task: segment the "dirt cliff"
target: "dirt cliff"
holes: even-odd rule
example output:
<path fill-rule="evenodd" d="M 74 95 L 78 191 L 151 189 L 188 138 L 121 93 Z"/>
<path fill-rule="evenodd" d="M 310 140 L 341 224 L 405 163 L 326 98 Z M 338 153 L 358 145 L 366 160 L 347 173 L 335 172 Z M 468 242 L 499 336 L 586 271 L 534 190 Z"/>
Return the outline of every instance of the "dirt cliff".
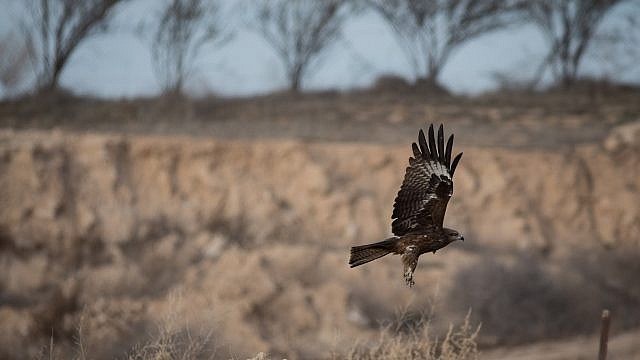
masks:
<path fill-rule="evenodd" d="M 391 207 L 410 153 L 409 146 L 283 141 L 220 141 L 182 137 L 102 135 L 4 130 L 0 133 L 0 308 L 2 316 L 0 348 L 21 343 L 26 357 L 34 355 L 51 337 L 72 338 L 81 322 L 87 343 L 107 355 L 117 354 L 158 321 L 178 312 L 178 325 L 194 329 L 213 329 L 213 337 L 223 353 L 244 357 L 262 350 L 295 358 L 324 356 L 332 349 L 343 350 L 356 340 L 375 336 L 377 322 L 393 318 L 393 310 L 411 303 L 422 307 L 437 289 L 445 303 L 456 271 L 482 262 L 489 253 L 505 258 L 517 252 L 552 260 L 569 258 L 576 247 L 596 251 L 619 246 L 640 247 L 640 132 L 634 123 L 614 130 L 604 142 L 554 150 L 457 147 L 465 153 L 455 179 L 455 192 L 444 223 L 463 232 L 467 241 L 422 258 L 416 276 L 417 286 L 414 292 L 403 287 L 399 258 L 384 258 L 376 265 L 350 270 L 346 264 L 350 246 L 379 240 L 389 235 Z M 638 295 L 637 289 L 629 289 L 630 296 Z M 452 319 L 439 319 L 445 325 Z"/>

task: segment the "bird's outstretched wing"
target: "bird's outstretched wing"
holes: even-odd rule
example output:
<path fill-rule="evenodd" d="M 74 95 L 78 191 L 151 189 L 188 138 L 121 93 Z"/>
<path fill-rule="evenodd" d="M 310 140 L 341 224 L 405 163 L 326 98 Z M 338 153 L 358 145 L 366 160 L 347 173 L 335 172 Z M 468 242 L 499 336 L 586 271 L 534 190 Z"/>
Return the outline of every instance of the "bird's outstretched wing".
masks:
<path fill-rule="evenodd" d="M 433 125 L 430 125 L 428 133 L 428 144 L 422 129 L 419 133 L 418 144 L 414 142 L 412 146 L 414 156 L 410 158 L 403 182 L 395 200 L 392 218 L 392 230 L 395 236 L 401 236 L 411 233 L 419 233 L 427 229 L 435 227 L 442 227 L 447 204 L 453 192 L 453 174 L 463 153 L 458 154 L 451 162 L 451 155 L 454 136 L 450 136 L 445 147 L 443 128 L 441 124 L 438 130 L 437 143 L 434 133 Z"/>

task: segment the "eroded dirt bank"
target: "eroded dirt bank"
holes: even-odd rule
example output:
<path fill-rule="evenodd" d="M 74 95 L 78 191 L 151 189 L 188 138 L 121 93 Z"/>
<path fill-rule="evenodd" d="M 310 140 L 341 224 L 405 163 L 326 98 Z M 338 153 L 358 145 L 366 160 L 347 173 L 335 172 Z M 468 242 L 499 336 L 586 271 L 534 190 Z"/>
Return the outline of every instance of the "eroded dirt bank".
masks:
<path fill-rule="evenodd" d="M 355 340 L 375 336 L 378 321 L 392 319 L 396 308 L 412 304 L 419 307 L 435 295 L 445 303 L 440 320 L 443 326 L 460 314 L 446 307 L 458 273 L 481 266 L 488 256 L 512 261 L 515 256 L 546 259 L 551 274 L 579 248 L 592 255 L 613 247 L 640 247 L 640 143 L 636 125 L 614 130 L 605 142 L 554 151 L 465 147 L 445 223 L 464 232 L 467 241 L 421 259 L 416 277 L 417 287 L 412 292 L 403 286 L 399 258 L 384 258 L 378 265 L 351 270 L 346 265 L 349 246 L 379 240 L 389 235 L 391 207 L 410 153 L 409 146 L 326 143 L 307 144 L 297 141 L 250 141 L 226 142 L 194 138 L 71 134 L 56 132 L 0 132 L 0 310 L 1 348 L 21 343 L 23 357 L 36 354 L 53 335 L 63 343 L 75 335 L 81 322 L 86 344 L 107 355 L 119 354 L 131 342 L 146 335 L 156 322 L 178 313 L 175 326 L 211 330 L 222 352 L 242 357 L 262 350 L 294 357 L 316 357 L 349 347 Z M 640 292 L 614 280 L 606 285 L 634 299 Z M 580 271 L 568 282 L 580 285 Z M 500 339 L 487 335 L 486 343 L 500 343 Z"/>

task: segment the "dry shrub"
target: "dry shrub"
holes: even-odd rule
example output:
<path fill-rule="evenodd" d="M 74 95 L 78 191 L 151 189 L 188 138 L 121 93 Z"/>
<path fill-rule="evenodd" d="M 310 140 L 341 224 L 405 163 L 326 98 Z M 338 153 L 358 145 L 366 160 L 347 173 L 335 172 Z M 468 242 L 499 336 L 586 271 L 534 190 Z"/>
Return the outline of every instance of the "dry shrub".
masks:
<path fill-rule="evenodd" d="M 630 328 L 640 325 L 640 315 L 636 310 L 640 304 L 640 292 L 637 280 L 640 276 L 639 254 L 638 250 L 621 249 L 613 251 L 575 249 L 571 257 L 555 262 L 530 256 L 518 255 L 513 262 L 495 260 L 488 257 L 477 264 L 459 271 L 453 281 L 454 285 L 447 297 L 454 312 L 472 308 L 476 319 L 481 322 L 484 330 L 481 342 L 490 345 L 515 344 L 597 332 L 600 312 L 604 307 L 612 311 L 618 329 Z"/>
<path fill-rule="evenodd" d="M 570 322 L 576 318 L 576 311 L 583 312 L 573 305 L 574 301 L 566 293 L 572 294 L 574 290 L 564 288 L 544 270 L 540 262 L 522 256 L 511 265 L 488 258 L 479 264 L 469 267 L 458 272 L 453 282 L 454 286 L 448 296 L 457 311 L 472 307 L 475 316 L 483 325 L 486 342 L 510 344 L 532 341 L 550 336 L 567 335 L 575 325 Z"/>
<path fill-rule="evenodd" d="M 163 328 L 158 336 L 143 344 L 135 346 L 128 355 L 129 360 L 170 360 L 213 359 L 215 356 L 215 349 L 212 345 L 210 334 L 194 336 L 187 330 L 177 331 L 173 331 L 167 328 Z"/>
<path fill-rule="evenodd" d="M 213 331 L 210 329 L 193 332 L 188 322 L 183 319 L 184 312 L 187 305 L 183 302 L 183 294 L 179 291 L 174 291 L 169 294 L 168 299 L 171 310 L 158 324 L 158 330 L 157 334 L 147 341 L 143 343 L 136 345 L 128 352 L 128 360 L 173 360 L 212 359 L 215 357 L 215 353 L 216 347 L 212 340 Z"/>
<path fill-rule="evenodd" d="M 480 327 L 473 327 L 470 323 L 470 315 L 466 316 L 462 324 L 457 327 L 451 326 L 445 336 L 441 341 L 431 331 L 431 316 L 423 316 L 418 319 L 401 320 L 395 324 L 383 328 L 378 339 L 372 343 L 356 345 L 345 358 L 355 360 L 390 359 L 395 360 L 407 359 L 428 360 L 451 360 L 474 359 L 478 358 L 478 353 L 476 340 Z M 412 326 L 405 326 L 408 322 Z"/>
<path fill-rule="evenodd" d="M 385 74 L 378 77 L 375 81 L 371 88 L 372 91 L 383 92 L 405 92 L 411 90 L 411 84 L 403 77 L 398 75 L 392 74 Z"/>
<path fill-rule="evenodd" d="M 171 325 L 162 325 L 157 335 L 146 342 L 135 345 L 129 350 L 124 352 L 128 360 L 181 360 L 214 359 L 216 349 L 212 341 L 211 332 L 207 333 L 194 335 L 187 329 L 178 329 Z M 73 358 L 82 360 L 100 358 L 120 358 L 121 354 L 107 349 L 98 349 L 88 343 L 87 337 L 91 337 L 80 324 L 75 339 L 75 348 L 69 351 L 56 345 L 52 337 L 49 346 L 44 348 L 36 358 L 53 360 L 57 359 L 72 358 L 71 353 L 76 353 Z"/>
<path fill-rule="evenodd" d="M 385 74 L 378 77 L 372 85 L 369 91 L 381 93 L 401 93 L 406 94 L 411 93 L 420 95 L 441 96 L 451 96 L 450 92 L 445 87 L 438 83 L 425 79 L 419 78 L 412 82 L 409 81 L 401 76 L 393 74 Z"/>
<path fill-rule="evenodd" d="M 599 313 L 599 309 L 606 308 L 613 313 L 616 329 L 628 329 L 640 326 L 640 314 L 637 310 L 640 306 L 640 248 L 629 246 L 620 247 L 606 250 L 594 251 L 581 250 L 573 252 L 572 256 L 568 258 L 565 264 L 565 268 L 581 275 L 583 282 L 583 291 L 580 295 L 586 300 L 590 300 L 591 308 Z"/>
<path fill-rule="evenodd" d="M 216 346 L 213 340 L 213 329 L 194 331 L 182 318 L 180 311 L 180 294 L 173 293 L 168 296 L 172 307 L 172 312 L 158 322 L 155 332 L 147 325 L 133 329 L 126 338 L 119 337 L 115 342 L 110 336 L 105 336 L 104 329 L 95 326 L 95 319 L 102 315 L 90 310 L 85 309 L 80 316 L 73 339 L 73 344 L 70 348 L 67 342 L 57 343 L 52 336 L 48 345 L 42 348 L 37 358 L 53 360 L 57 359 L 74 358 L 79 360 L 109 358 L 125 358 L 131 360 L 179 360 L 214 359 L 216 354 Z M 140 335 L 149 334 L 146 340 Z"/>
<path fill-rule="evenodd" d="M 496 88 L 491 92 L 497 95 L 504 93 L 508 95 L 508 93 L 518 92 L 524 94 L 532 93 L 533 88 L 533 82 L 531 79 L 527 79 L 521 72 L 511 71 L 506 72 L 502 70 L 498 70 L 490 73 L 490 76 L 495 84 Z"/>

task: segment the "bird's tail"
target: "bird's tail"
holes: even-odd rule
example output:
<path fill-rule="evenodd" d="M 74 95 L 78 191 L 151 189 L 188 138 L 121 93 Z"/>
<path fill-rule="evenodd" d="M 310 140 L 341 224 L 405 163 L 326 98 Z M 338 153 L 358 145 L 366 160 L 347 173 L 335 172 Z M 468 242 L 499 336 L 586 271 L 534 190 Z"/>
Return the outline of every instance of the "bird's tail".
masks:
<path fill-rule="evenodd" d="M 351 252 L 349 263 L 351 268 L 364 264 L 377 259 L 386 255 L 393 252 L 395 242 L 396 238 L 392 238 L 376 243 L 352 247 Z"/>

